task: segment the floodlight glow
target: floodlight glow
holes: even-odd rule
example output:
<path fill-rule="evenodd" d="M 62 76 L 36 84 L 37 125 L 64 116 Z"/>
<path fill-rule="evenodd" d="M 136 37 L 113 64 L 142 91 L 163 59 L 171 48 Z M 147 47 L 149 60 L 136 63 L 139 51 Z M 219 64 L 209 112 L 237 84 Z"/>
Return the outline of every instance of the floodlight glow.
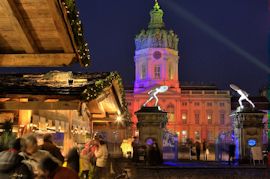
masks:
<path fill-rule="evenodd" d="M 205 23 L 201 20 L 179 5 L 172 1 L 166 1 L 166 3 L 163 3 L 166 5 L 175 12 L 175 13 L 191 23 L 195 26 L 197 27 L 208 34 L 208 35 L 212 37 L 216 40 L 223 44 L 229 48 L 255 65 L 268 73 L 270 73 L 270 69 L 267 65 L 263 63 L 257 58 L 252 55 L 227 38 L 216 30 L 210 26 Z"/>

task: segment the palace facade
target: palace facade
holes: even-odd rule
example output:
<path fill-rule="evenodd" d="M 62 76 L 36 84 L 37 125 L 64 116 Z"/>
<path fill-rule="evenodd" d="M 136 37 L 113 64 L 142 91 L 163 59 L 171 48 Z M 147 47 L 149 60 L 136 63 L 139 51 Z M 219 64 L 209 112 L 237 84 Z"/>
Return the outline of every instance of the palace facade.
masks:
<path fill-rule="evenodd" d="M 180 58 L 178 47 L 179 37 L 171 30 L 166 30 L 163 20 L 163 12 L 157 1 L 150 13 L 151 19 L 146 30 L 143 29 L 135 38 L 135 42 L 136 48 L 134 60 L 135 64 L 135 80 L 133 89 L 126 89 L 126 98 L 133 123 L 133 134 L 136 134 L 136 127 L 137 119 L 134 113 L 139 110 L 148 98 L 148 91 L 158 86 L 165 85 L 169 87 L 168 91 L 164 93 L 158 94 L 159 100 L 158 104 L 162 110 L 168 112 L 168 123 L 167 128 L 178 135 L 179 141 L 184 143 L 189 138 L 198 141 L 207 140 L 213 143 L 220 133 L 230 131 L 231 129 L 231 121 L 229 116 L 231 112 L 231 99 L 229 90 L 219 90 L 215 85 L 203 84 L 180 84 L 178 77 L 178 65 Z M 151 101 L 148 105 L 153 105 L 154 101 Z"/>

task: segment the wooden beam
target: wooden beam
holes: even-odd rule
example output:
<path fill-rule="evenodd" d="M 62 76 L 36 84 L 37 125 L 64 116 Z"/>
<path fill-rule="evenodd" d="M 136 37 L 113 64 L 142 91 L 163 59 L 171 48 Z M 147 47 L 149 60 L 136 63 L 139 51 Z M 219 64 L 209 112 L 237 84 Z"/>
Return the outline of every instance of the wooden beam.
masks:
<path fill-rule="evenodd" d="M 33 38 L 32 38 L 27 26 L 24 21 L 21 14 L 20 13 L 14 0 L 1 0 L 0 2 L 0 6 L 4 9 L 15 31 L 15 34 L 13 35 L 19 36 L 19 38 L 24 49 L 26 53 L 37 53 L 38 51 L 37 45 L 34 42 Z"/>
<path fill-rule="evenodd" d="M 79 108 L 79 102 L 64 101 L 56 102 L 40 102 L 36 101 L 24 102 L 8 101 L 6 102 L 0 102 L 0 110 L 78 110 Z"/>
<path fill-rule="evenodd" d="M 72 45 L 71 38 L 70 36 L 67 28 L 68 28 L 64 20 L 61 8 L 59 7 L 60 5 L 58 0 L 47 0 L 48 5 L 53 19 L 54 23 L 62 44 L 63 48 L 65 52 L 70 53 L 74 52 L 74 49 Z"/>
<path fill-rule="evenodd" d="M 76 58 L 76 54 L 74 53 L 57 53 L 53 54 L 0 54 L 0 67 L 47 67 L 69 65 L 73 62 L 74 58 Z"/>

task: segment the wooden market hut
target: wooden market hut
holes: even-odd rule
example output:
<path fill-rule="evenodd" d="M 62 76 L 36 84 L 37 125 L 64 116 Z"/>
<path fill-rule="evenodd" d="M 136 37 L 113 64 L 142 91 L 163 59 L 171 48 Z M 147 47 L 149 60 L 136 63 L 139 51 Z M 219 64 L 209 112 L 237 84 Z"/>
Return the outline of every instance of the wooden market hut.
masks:
<path fill-rule="evenodd" d="M 84 143 L 87 135 L 96 132 L 102 133 L 109 143 L 116 142 L 120 143 L 126 133 L 124 129 L 128 123 L 127 110 L 121 78 L 116 72 L 100 73 L 80 73 L 52 71 L 47 73 L 31 74 L 0 74 L 0 125 L 4 120 L 11 119 L 16 126 L 17 134 L 20 135 L 30 132 L 41 134 L 49 132 L 55 134 L 55 140 L 58 144 L 63 146 L 65 152 L 76 143 Z M 0 0 L 0 67 L 35 67 L 35 71 L 40 67 L 49 67 L 48 71 L 52 69 L 51 67 L 63 67 L 78 63 L 83 67 L 88 67 L 90 64 L 90 57 L 88 45 L 84 40 L 82 24 L 74 0 Z M 119 118 L 124 119 L 119 122 Z"/>

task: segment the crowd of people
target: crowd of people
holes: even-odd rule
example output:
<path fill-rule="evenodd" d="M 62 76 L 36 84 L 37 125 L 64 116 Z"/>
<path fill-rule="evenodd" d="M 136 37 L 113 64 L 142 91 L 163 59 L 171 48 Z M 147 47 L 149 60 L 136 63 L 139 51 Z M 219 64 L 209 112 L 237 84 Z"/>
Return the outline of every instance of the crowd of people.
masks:
<path fill-rule="evenodd" d="M 108 156 L 108 151 L 107 146 L 104 140 L 101 136 L 97 136 L 85 144 L 85 145 L 81 150 L 77 147 L 72 148 L 64 158 L 59 148 L 55 145 L 51 134 L 45 134 L 43 138 L 44 143 L 39 146 L 38 144 L 37 137 L 33 134 L 28 135 L 14 140 L 10 142 L 9 149 L 0 152 L 0 179 L 6 179 L 10 178 L 23 179 L 39 178 L 44 179 L 64 179 L 62 178 L 75 179 L 84 178 L 99 179 L 103 178 L 105 173 L 104 169 L 106 165 Z"/>
<path fill-rule="evenodd" d="M 146 145 L 144 145 L 140 144 L 138 138 L 136 137 L 135 136 L 132 143 L 133 153 L 132 161 L 136 163 L 140 161 L 142 161 L 146 162 L 150 165 L 158 165 L 162 164 L 163 160 L 162 157 L 162 153 L 161 153 L 158 145 L 157 142 L 154 141 Z M 144 158 L 141 158 L 142 157 Z"/>

